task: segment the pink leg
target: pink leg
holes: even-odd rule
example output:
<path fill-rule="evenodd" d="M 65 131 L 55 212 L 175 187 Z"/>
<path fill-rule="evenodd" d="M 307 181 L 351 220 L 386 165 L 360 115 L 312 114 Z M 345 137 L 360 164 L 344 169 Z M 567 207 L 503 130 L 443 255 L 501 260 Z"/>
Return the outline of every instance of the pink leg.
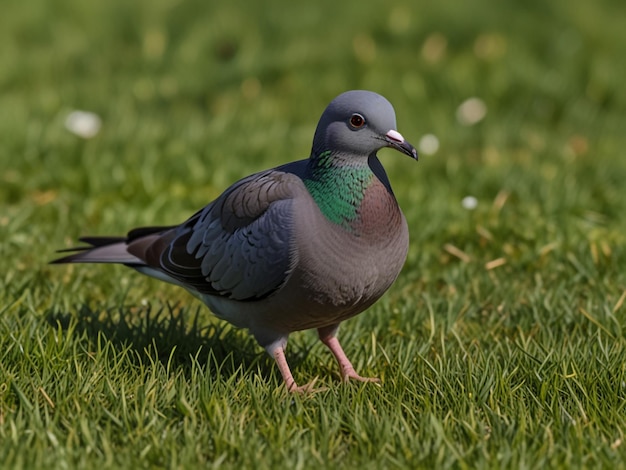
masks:
<path fill-rule="evenodd" d="M 351 362 L 347 357 L 335 335 L 336 331 L 335 327 L 328 335 L 326 330 L 322 329 L 318 330 L 320 339 L 330 350 L 338 361 L 342 378 L 346 383 L 350 379 L 365 382 L 381 382 L 378 378 L 363 377 L 357 374 Z"/>
<path fill-rule="evenodd" d="M 291 392 L 293 388 L 298 388 L 297 384 L 296 384 L 285 356 L 284 351 L 282 347 L 278 347 L 273 351 L 273 356 L 278 366 L 287 388 Z"/>
<path fill-rule="evenodd" d="M 273 350 L 272 355 L 278 366 L 288 391 L 291 393 L 310 393 L 314 391 L 314 386 L 317 379 L 315 379 L 308 384 L 302 386 L 298 386 L 295 381 L 291 372 L 285 356 L 283 347 L 278 347 Z"/>

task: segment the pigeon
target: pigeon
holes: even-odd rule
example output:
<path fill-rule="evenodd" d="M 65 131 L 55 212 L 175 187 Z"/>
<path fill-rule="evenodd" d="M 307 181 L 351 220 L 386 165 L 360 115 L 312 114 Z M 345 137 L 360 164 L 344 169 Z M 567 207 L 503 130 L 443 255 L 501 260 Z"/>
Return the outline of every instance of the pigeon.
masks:
<path fill-rule="evenodd" d="M 382 296 L 397 278 L 406 259 L 409 241 L 408 226 L 376 152 L 387 146 L 417 160 L 417 150 L 397 131 L 394 108 L 386 98 L 372 91 L 354 90 L 341 93 L 325 109 L 316 128 L 310 157 L 251 175 L 235 183 L 216 199 L 180 225 L 136 228 L 123 237 L 84 237 L 79 240 L 89 245 L 65 250 L 75 252 L 51 263 L 119 263 L 155 278 L 181 286 L 202 300 L 216 316 L 238 327 L 247 329 L 276 362 L 289 392 L 311 392 L 313 382 L 299 387 L 284 356 L 289 333 L 316 328 L 320 341 L 328 347 L 337 360 L 343 381 L 379 382 L 378 378 L 359 376 L 336 337 L 340 323 L 364 311 Z"/>

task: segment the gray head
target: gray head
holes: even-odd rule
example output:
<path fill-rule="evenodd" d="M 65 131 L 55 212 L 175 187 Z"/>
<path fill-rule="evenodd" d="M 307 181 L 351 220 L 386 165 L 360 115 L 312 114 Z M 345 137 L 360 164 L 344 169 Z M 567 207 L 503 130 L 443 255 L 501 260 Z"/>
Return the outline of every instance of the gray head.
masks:
<path fill-rule="evenodd" d="M 361 157 L 373 155 L 382 148 L 391 147 L 417 160 L 417 153 L 413 146 L 405 140 L 396 129 L 396 119 L 393 107 L 382 95 L 369 91 L 356 90 L 343 93 L 334 99 L 328 106 L 321 117 L 316 130 L 313 143 L 313 156 L 318 155 L 322 152 L 330 150 L 347 155 Z"/>

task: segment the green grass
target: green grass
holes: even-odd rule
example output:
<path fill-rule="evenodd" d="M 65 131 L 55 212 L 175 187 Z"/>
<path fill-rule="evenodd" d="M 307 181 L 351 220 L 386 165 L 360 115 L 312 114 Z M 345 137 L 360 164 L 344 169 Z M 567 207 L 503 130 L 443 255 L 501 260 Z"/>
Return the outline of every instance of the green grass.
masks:
<path fill-rule="evenodd" d="M 626 468 L 626 87 L 626 9 L 621 1 L 514 1 L 267 2 L 7 0 L 0 18 L 0 448 L 2 468 L 545 468 Z M 137 225 L 179 223 L 241 176 L 308 155 L 316 121 L 331 97 L 351 88 L 370 88 L 387 96 L 396 107 L 399 131 L 415 144 L 428 132 L 440 138 L 440 150 L 416 163 L 393 152 L 380 152 L 411 229 L 411 251 L 399 280 L 380 302 L 342 327 L 340 338 L 360 373 L 380 376 L 383 384 L 339 384 L 337 366 L 312 332 L 293 334 L 287 356 L 300 383 L 315 377 L 329 390 L 308 396 L 288 396 L 272 362 L 247 334 L 215 319 L 187 293 L 116 266 L 48 266 L 55 249 L 71 246 L 81 234 L 120 234 Z M 103 128 L 97 137 L 85 141 L 63 129 L 64 117 L 73 109 L 87 109 L 102 116 Z M 462 127 L 454 116 L 459 103 L 475 95 L 487 104 L 487 117 L 475 126 Z M 467 194 L 478 198 L 478 207 L 470 213 L 460 205 Z"/>

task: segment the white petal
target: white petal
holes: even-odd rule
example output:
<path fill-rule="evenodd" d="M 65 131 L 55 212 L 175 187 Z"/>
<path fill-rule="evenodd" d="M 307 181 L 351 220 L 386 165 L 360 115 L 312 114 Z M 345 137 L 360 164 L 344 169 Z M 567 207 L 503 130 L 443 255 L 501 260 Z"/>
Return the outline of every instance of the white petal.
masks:
<path fill-rule="evenodd" d="M 473 125 L 481 121 L 487 115 L 487 107 L 483 100 L 475 96 L 464 101 L 457 109 L 456 115 L 457 119 L 462 125 L 469 126 Z"/>
<path fill-rule="evenodd" d="M 467 210 L 475 210 L 478 204 L 478 199 L 473 196 L 466 196 L 461 202 L 463 208 Z"/>
<path fill-rule="evenodd" d="M 435 135 L 431 134 L 425 134 L 420 140 L 418 146 L 420 153 L 426 155 L 433 155 L 438 151 L 439 147 L 439 139 Z"/>
<path fill-rule="evenodd" d="M 78 111 L 73 111 L 66 117 L 65 124 L 66 129 L 78 136 L 86 139 L 94 137 L 100 130 L 102 123 L 101 118 L 94 113 L 90 112 L 76 110 Z"/>

